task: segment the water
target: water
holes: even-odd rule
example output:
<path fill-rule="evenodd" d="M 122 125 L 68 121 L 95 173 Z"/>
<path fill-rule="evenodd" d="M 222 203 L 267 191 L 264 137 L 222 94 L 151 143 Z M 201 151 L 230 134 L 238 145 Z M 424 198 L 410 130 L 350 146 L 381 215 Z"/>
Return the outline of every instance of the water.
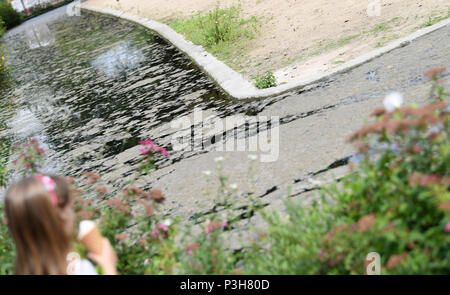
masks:
<path fill-rule="evenodd" d="M 15 116 L 9 123 L 18 139 L 36 134 L 48 149 L 49 159 L 45 167 L 52 172 L 70 175 L 78 175 L 84 171 L 94 171 L 121 179 L 133 173 L 139 157 L 139 139 L 151 139 L 171 152 L 169 157 L 156 157 L 156 165 L 163 167 L 205 151 L 172 151 L 171 136 L 175 131 L 170 126 L 171 120 L 191 114 L 194 108 L 201 108 L 205 114 L 222 118 L 232 114 L 255 115 L 275 100 L 234 101 L 225 94 L 185 56 L 161 38 L 140 26 L 109 17 L 83 12 L 81 16 L 67 16 L 66 8 L 62 7 L 27 22 L 9 32 L 4 38 L 4 46 L 12 75 L 17 84 L 11 91 L 0 95 L 13 97 L 18 109 Z"/>

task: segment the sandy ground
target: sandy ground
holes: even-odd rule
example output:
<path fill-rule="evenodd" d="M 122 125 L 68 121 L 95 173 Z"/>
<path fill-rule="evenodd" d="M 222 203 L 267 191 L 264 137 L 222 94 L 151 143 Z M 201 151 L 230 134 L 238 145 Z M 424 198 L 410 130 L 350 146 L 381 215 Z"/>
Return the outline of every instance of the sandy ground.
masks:
<path fill-rule="evenodd" d="M 262 24 L 259 34 L 252 40 L 243 43 L 226 63 L 249 78 L 256 73 L 273 70 L 279 83 L 294 81 L 315 74 L 329 70 L 345 62 L 401 37 L 405 36 L 416 30 L 431 17 L 443 16 L 449 14 L 450 4 L 449 0 L 281 0 L 220 0 L 221 8 L 241 3 L 244 13 L 249 16 L 257 16 Z M 105 7 L 123 10 L 148 18 L 162 21 L 179 17 L 185 17 L 213 9 L 217 4 L 217 0 L 88 0 L 87 4 L 100 7 Z"/>

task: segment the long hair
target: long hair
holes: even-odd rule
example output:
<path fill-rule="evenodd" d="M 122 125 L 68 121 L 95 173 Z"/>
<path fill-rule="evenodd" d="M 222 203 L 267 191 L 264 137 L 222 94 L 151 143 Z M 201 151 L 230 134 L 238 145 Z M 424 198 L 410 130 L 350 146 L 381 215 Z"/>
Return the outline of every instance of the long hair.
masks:
<path fill-rule="evenodd" d="M 67 232 L 67 227 L 61 213 L 68 206 L 70 206 L 70 191 L 68 186 L 62 178 L 55 176 L 50 176 L 55 183 L 55 190 L 57 197 L 57 204 L 53 205 L 50 193 L 48 192 L 40 181 L 34 177 L 25 178 L 10 187 L 6 195 L 5 202 L 5 208 L 8 225 L 16 246 L 16 254 L 15 274 L 66 274 L 67 264 L 66 258 L 72 246 L 72 234 Z"/>

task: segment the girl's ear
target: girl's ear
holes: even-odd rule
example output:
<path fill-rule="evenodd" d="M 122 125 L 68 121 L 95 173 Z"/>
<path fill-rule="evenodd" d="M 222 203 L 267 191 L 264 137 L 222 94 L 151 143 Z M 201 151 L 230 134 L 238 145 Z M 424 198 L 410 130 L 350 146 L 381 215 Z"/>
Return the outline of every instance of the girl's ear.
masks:
<path fill-rule="evenodd" d="M 2 220 L 2 221 L 4 225 L 8 225 L 8 218 L 7 220 L 6 215 L 3 215 Z"/>

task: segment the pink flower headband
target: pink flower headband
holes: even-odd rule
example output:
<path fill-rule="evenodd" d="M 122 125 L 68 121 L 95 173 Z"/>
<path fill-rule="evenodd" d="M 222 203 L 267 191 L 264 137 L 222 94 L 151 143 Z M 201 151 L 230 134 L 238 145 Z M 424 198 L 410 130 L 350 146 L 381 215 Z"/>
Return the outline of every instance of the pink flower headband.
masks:
<path fill-rule="evenodd" d="M 46 190 L 47 191 L 48 191 L 51 196 L 52 200 L 51 200 L 53 205 L 56 206 L 57 206 L 58 202 L 58 199 L 55 191 L 56 187 L 55 183 L 51 177 L 38 174 L 34 175 L 34 177 L 41 182 Z"/>

